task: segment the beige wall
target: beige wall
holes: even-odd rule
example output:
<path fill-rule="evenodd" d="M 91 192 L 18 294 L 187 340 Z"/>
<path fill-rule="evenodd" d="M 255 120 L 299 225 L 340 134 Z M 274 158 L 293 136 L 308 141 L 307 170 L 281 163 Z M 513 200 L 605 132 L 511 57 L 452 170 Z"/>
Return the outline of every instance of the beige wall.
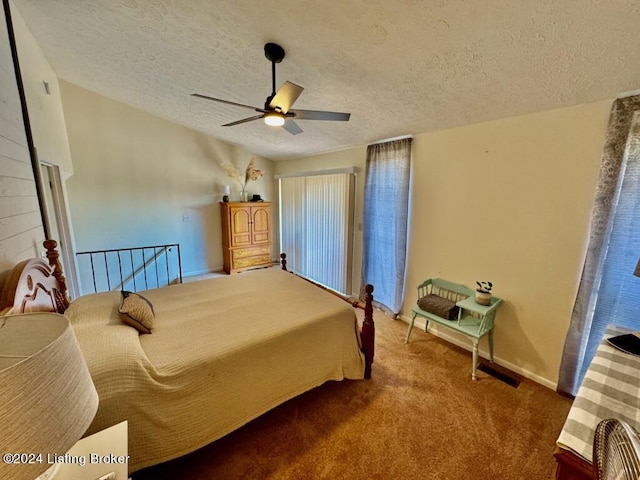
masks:
<path fill-rule="evenodd" d="M 415 135 L 413 145 L 412 190 L 406 300 L 402 318 L 407 319 L 417 299 L 416 286 L 427 277 L 441 277 L 472 287 L 477 279 L 493 281 L 495 295 L 506 300 L 498 314 L 495 335 L 495 354 L 498 362 L 551 387 L 555 387 L 562 349 L 582 266 L 595 187 L 611 100 L 448 130 Z M 352 165 L 364 168 L 365 146 L 293 161 L 276 163 L 277 173 Z M 356 261 L 353 292 L 359 291 L 361 235 L 358 231 L 356 242 Z M 357 221 L 362 222 L 362 181 L 359 180 Z M 462 345 L 469 345 L 465 338 L 443 333 Z M 480 348 L 486 352 L 487 345 L 484 339 Z M 404 348 L 399 338 L 398 348 Z"/>
<path fill-rule="evenodd" d="M 184 274 L 193 274 L 211 271 L 222 266 L 221 231 L 219 203 L 223 184 L 231 184 L 232 194 L 239 195 L 239 189 L 218 165 L 227 159 L 244 170 L 252 155 L 244 150 L 138 110 L 61 80 L 62 97 L 75 173 L 67 182 L 70 207 L 78 251 L 175 243 L 180 243 Z M 257 166 L 265 171 L 264 177 L 250 184 L 249 191 L 269 200 L 273 198 L 273 162 L 256 156 Z"/>

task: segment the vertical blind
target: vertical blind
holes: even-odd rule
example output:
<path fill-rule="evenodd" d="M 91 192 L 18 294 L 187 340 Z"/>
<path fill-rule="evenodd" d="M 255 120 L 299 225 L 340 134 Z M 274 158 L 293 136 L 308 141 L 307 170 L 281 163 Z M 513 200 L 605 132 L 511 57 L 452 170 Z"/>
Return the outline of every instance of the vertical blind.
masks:
<path fill-rule="evenodd" d="M 280 178 L 280 231 L 281 251 L 287 253 L 287 265 L 290 270 L 341 293 L 349 293 L 351 281 L 351 257 L 353 230 L 353 174 L 347 173 Z"/>

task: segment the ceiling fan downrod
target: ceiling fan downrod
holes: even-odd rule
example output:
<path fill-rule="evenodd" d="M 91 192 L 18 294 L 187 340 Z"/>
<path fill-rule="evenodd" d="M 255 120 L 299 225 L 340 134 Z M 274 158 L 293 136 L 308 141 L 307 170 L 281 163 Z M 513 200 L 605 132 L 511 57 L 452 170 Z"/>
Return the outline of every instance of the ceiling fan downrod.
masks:
<path fill-rule="evenodd" d="M 265 105 L 268 105 L 276 94 L 276 63 L 280 63 L 283 59 L 285 55 L 284 49 L 280 46 L 274 43 L 267 43 L 264 47 L 265 56 L 272 64 L 272 94 L 268 98 Z"/>

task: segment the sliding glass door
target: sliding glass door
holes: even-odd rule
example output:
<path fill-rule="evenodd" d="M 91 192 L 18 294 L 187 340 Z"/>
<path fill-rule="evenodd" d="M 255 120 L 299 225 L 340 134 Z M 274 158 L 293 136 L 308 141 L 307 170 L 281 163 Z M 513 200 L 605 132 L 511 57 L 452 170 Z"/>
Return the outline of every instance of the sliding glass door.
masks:
<path fill-rule="evenodd" d="M 348 173 L 314 174 L 280 178 L 280 231 L 281 251 L 287 253 L 287 265 L 289 269 L 322 285 L 344 294 L 351 293 L 351 271 L 353 230 L 354 174 Z"/>

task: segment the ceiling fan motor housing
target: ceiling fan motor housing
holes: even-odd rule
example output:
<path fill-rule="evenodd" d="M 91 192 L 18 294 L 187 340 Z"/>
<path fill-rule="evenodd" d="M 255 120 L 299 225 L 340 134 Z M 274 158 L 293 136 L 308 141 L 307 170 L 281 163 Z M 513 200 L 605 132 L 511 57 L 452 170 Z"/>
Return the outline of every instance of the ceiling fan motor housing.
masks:
<path fill-rule="evenodd" d="M 264 47 L 265 57 L 272 62 L 276 63 L 280 63 L 283 59 L 285 55 L 284 49 L 280 46 L 274 43 L 267 43 Z"/>

